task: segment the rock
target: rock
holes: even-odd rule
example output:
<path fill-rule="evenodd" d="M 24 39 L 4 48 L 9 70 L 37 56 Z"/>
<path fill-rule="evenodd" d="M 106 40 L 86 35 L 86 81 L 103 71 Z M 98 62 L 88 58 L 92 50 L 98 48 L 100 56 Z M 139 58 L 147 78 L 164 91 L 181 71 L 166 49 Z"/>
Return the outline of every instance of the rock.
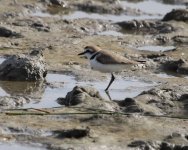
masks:
<path fill-rule="evenodd" d="M 188 74 L 188 62 L 187 62 L 184 60 L 183 59 L 175 60 L 171 58 L 167 57 L 168 58 L 160 59 L 160 65 L 161 63 L 160 68 L 161 69 L 165 71 L 170 71 L 175 72 L 181 74 Z"/>
<path fill-rule="evenodd" d="M 134 141 L 129 144 L 128 143 L 128 147 L 134 148 L 138 150 L 187 150 L 188 146 L 184 146 L 182 143 L 182 145 L 167 143 L 169 142 L 157 141 L 141 141 L 137 140 L 139 141 Z"/>
<path fill-rule="evenodd" d="M 54 137 L 62 139 L 67 138 L 75 138 L 77 139 L 89 136 L 89 133 L 90 129 L 88 128 L 84 129 L 76 129 L 64 130 L 60 130 L 52 131 L 52 133 L 56 136 Z"/>
<path fill-rule="evenodd" d="M 186 108 L 187 107 L 183 108 L 180 106 L 185 104 L 183 103 L 185 102 L 180 101 L 183 95 L 185 95 L 188 91 L 187 87 L 185 86 L 169 85 L 167 84 L 168 85 L 163 85 L 159 87 L 154 88 L 143 92 L 136 97 L 134 98 L 136 102 L 137 105 L 146 113 L 155 114 L 159 113 L 164 114 L 173 114 L 177 113 L 184 112 Z M 177 105 L 178 103 L 181 104 L 181 105 Z"/>
<path fill-rule="evenodd" d="M 186 44 L 187 46 L 188 42 L 188 36 L 175 36 L 173 38 L 172 36 L 172 40 L 176 43 L 181 44 Z"/>
<path fill-rule="evenodd" d="M 184 61 L 184 63 L 178 67 L 177 71 L 178 73 L 187 75 L 188 73 L 188 63 Z"/>
<path fill-rule="evenodd" d="M 163 21 L 168 21 L 172 20 L 181 21 L 188 21 L 188 10 L 186 9 L 173 9 L 172 11 L 166 14 L 162 20 Z"/>
<path fill-rule="evenodd" d="M 164 141 L 171 143 L 175 143 L 188 144 L 188 140 L 186 139 L 186 135 L 182 133 L 174 132 L 173 133 L 165 138 Z"/>
<path fill-rule="evenodd" d="M 30 26 L 38 30 L 39 31 L 49 32 L 50 31 L 50 27 L 39 22 L 35 22 L 37 23 L 34 23 Z"/>
<path fill-rule="evenodd" d="M 115 102 L 110 101 L 106 101 L 101 97 L 99 93 L 95 88 L 87 87 L 83 87 L 75 86 L 72 91 L 68 92 L 65 98 L 59 98 L 57 99 L 58 103 L 59 103 L 66 106 L 72 106 L 76 105 L 77 106 L 90 108 L 101 109 L 112 111 L 114 111 L 118 109 L 119 108 Z"/>
<path fill-rule="evenodd" d="M 167 36 L 158 35 L 156 36 L 156 40 L 158 40 L 158 41 L 161 45 L 169 42 L 170 40 Z"/>
<path fill-rule="evenodd" d="M 50 2 L 54 5 L 64 6 L 63 7 L 65 6 L 65 2 L 62 0 L 50 0 Z"/>
<path fill-rule="evenodd" d="M 40 20 L 36 20 L 26 19 L 19 19 L 15 21 L 12 23 L 12 24 L 16 26 L 29 26 L 39 31 L 49 32 L 50 31 L 50 27 L 44 23 Z"/>
<path fill-rule="evenodd" d="M 30 100 L 27 98 L 15 96 L 1 96 L 0 99 L 0 108 L 7 109 L 14 108 L 19 106 L 23 106 L 23 104 L 25 104 L 29 102 Z"/>
<path fill-rule="evenodd" d="M 88 1 L 84 3 L 78 3 L 73 5 L 77 10 L 81 10 L 82 11 L 94 13 L 107 14 L 120 14 L 124 11 L 122 7 L 120 5 L 114 4 L 111 5 L 107 4 L 109 5 L 104 5 L 104 3 L 97 3 L 93 1 Z"/>
<path fill-rule="evenodd" d="M 188 88 L 186 86 L 182 87 L 184 86 L 170 85 L 166 84 L 168 85 L 162 85 L 158 87 L 153 88 L 147 91 L 145 91 L 141 93 L 137 96 L 133 98 L 126 98 L 126 99 L 122 101 L 118 101 L 117 103 L 120 107 L 123 112 L 128 113 L 140 113 L 148 115 L 156 115 L 173 114 L 177 113 L 177 116 L 181 111 L 181 115 L 182 114 L 186 113 L 187 106 L 186 99 L 187 101 L 187 97 L 186 93 L 188 92 Z"/>
<path fill-rule="evenodd" d="M 151 141 L 147 142 L 139 140 L 136 141 L 134 141 L 129 144 L 128 143 L 128 147 L 135 148 L 138 150 L 149 150 L 160 149 L 160 142 L 149 142 Z"/>
<path fill-rule="evenodd" d="M 175 31 L 175 28 L 169 24 L 161 22 L 162 21 L 153 21 L 137 20 L 132 20 L 134 21 L 129 21 L 117 22 L 116 24 L 120 26 L 124 30 L 128 32 L 132 32 L 141 33 L 149 34 L 164 33 L 169 33 Z"/>
<path fill-rule="evenodd" d="M 0 80 L 25 81 L 35 81 L 44 80 L 46 76 L 47 72 L 45 65 L 42 54 L 42 51 L 36 49 L 32 51 L 30 55 L 14 55 L 10 57 L 6 60 L 0 65 Z"/>
<path fill-rule="evenodd" d="M 140 105 L 137 105 L 136 101 L 134 99 L 130 98 L 126 98 L 125 100 L 121 101 L 117 101 L 117 102 L 122 109 L 123 107 L 123 111 L 129 113 L 140 113 L 144 111 L 138 106 Z"/>
<path fill-rule="evenodd" d="M 0 27 L 0 37 L 14 37 L 19 38 L 24 37 L 19 33 L 17 33 L 8 29 L 4 27 Z"/>
<path fill-rule="evenodd" d="M 47 3 L 49 5 L 55 5 L 53 6 L 57 5 L 56 6 L 66 7 L 66 4 L 64 0 L 40 0 L 43 2 Z"/>

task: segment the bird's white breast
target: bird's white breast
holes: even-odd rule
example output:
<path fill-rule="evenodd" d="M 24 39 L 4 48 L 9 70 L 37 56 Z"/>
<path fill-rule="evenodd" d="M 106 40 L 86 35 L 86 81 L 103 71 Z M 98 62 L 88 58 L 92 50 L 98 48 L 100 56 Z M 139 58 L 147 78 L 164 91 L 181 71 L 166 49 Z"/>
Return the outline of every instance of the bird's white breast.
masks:
<path fill-rule="evenodd" d="M 113 72 L 119 72 L 125 69 L 127 67 L 125 65 L 117 64 L 103 64 L 99 62 L 95 59 L 91 59 L 93 60 L 90 60 L 90 65 L 93 70 L 97 70 L 98 71 L 107 73 L 108 72 L 112 73 Z"/>

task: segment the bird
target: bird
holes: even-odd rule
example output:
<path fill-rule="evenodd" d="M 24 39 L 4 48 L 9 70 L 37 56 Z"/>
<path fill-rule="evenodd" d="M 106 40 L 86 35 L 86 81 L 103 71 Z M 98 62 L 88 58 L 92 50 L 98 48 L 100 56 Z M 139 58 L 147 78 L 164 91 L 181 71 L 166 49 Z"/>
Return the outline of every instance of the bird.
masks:
<path fill-rule="evenodd" d="M 139 62 L 132 60 L 129 59 L 115 53 L 114 53 L 107 51 L 101 49 L 100 47 L 96 46 L 87 46 L 83 49 L 85 50 L 77 55 L 82 55 L 86 56 L 90 63 L 91 69 L 96 70 L 100 72 L 107 73 L 111 73 L 111 79 L 108 85 L 105 90 L 106 92 L 110 89 L 109 88 L 114 81 L 115 79 L 114 73 L 119 72 L 120 72 L 131 67 L 131 66 L 139 64 Z"/>

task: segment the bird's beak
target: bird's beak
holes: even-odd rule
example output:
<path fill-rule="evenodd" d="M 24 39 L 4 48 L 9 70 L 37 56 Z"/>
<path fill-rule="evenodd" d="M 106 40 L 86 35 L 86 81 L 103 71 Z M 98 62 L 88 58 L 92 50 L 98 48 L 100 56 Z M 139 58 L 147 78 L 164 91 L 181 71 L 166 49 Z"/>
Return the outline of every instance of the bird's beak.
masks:
<path fill-rule="evenodd" d="M 77 55 L 84 55 L 86 53 L 84 52 L 80 53 Z"/>

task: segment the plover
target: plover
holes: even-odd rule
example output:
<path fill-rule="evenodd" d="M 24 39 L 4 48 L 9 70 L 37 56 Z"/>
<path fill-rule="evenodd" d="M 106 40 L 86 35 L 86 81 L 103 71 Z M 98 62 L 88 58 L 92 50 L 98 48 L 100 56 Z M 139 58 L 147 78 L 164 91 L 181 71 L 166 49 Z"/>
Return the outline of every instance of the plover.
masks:
<path fill-rule="evenodd" d="M 90 62 L 91 69 L 99 71 L 105 73 L 111 73 L 111 79 L 108 85 L 105 90 L 106 91 L 108 91 L 109 88 L 115 79 L 115 77 L 113 73 L 122 71 L 123 70 L 130 68 L 133 65 L 135 65 L 139 63 L 136 61 L 130 60 L 122 56 L 115 53 L 111 53 L 107 51 L 104 51 L 100 48 L 96 46 L 87 46 L 84 48 L 84 52 L 77 54 L 80 55 L 85 55 Z"/>

